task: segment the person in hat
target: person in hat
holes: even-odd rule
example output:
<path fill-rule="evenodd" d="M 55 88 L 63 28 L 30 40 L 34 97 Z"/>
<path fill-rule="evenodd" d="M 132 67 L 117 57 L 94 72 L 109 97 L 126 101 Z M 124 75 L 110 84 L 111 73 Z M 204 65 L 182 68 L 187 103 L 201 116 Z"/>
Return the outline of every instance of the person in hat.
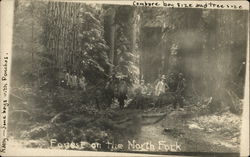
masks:
<path fill-rule="evenodd" d="M 155 95 L 158 96 L 164 93 L 165 93 L 165 79 L 166 79 L 165 75 L 162 75 L 161 79 L 157 84 L 155 88 Z"/>
<path fill-rule="evenodd" d="M 174 105 L 175 109 L 177 106 L 177 105 L 182 108 L 184 104 L 185 100 L 184 95 L 184 91 L 186 87 L 186 81 L 182 73 L 179 73 L 178 76 L 178 83 L 176 91 L 176 96 L 177 104 Z"/>
<path fill-rule="evenodd" d="M 70 78 L 71 80 L 70 75 L 68 71 L 66 71 L 64 79 L 66 82 L 66 86 L 69 87 L 70 85 Z"/>
<path fill-rule="evenodd" d="M 73 83 L 73 88 L 77 88 L 78 86 L 78 78 L 76 74 L 77 73 L 74 73 L 72 81 Z"/>
<path fill-rule="evenodd" d="M 84 91 L 86 91 L 86 80 L 84 76 L 81 76 L 79 79 L 79 84 L 80 88 Z"/>

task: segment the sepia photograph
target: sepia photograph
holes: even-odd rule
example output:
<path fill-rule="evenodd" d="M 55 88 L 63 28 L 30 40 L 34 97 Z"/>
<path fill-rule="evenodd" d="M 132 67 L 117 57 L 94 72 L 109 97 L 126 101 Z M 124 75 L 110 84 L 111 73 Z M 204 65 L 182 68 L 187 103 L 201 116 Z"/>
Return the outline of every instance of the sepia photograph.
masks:
<path fill-rule="evenodd" d="M 249 10 L 151 7 L 130 5 L 56 1 L 14 0 L 13 26 L 11 66 L 9 92 L 8 121 L 7 125 L 8 147 L 38 149 L 102 152 L 111 152 L 144 154 L 179 154 L 183 155 L 225 153 L 229 156 L 240 156 L 241 135 L 243 107 L 245 95 L 248 40 L 248 24 Z"/>

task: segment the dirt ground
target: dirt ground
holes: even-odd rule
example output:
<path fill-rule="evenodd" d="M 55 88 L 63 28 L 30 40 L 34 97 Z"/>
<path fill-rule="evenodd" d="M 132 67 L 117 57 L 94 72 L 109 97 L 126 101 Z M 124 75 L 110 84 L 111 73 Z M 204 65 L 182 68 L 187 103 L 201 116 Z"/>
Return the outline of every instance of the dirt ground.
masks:
<path fill-rule="evenodd" d="M 138 130 L 136 135 L 130 137 L 127 139 L 131 142 L 135 141 L 135 143 L 140 145 L 144 144 L 148 142 L 155 147 L 155 151 L 171 151 L 170 145 L 176 145 L 180 146 L 180 149 L 173 149 L 172 151 L 191 152 L 231 152 L 238 153 L 240 144 L 239 140 L 240 136 L 239 133 L 235 135 L 225 131 L 218 131 L 222 125 L 228 125 L 225 123 L 218 125 L 219 122 L 214 121 L 214 128 L 212 127 L 208 128 L 204 127 L 204 124 L 208 126 L 209 122 L 204 118 L 204 116 L 194 118 L 185 116 L 186 112 L 182 110 L 164 112 L 164 109 L 156 111 L 147 111 L 136 113 L 137 120 L 133 116 L 133 120 L 138 122 L 135 123 L 134 128 Z M 133 149 L 139 151 L 153 151 L 148 148 L 144 147 L 138 148 Z M 231 119 L 237 120 L 238 124 L 240 121 L 240 117 L 235 116 Z M 214 118 L 214 115 L 206 116 L 206 118 L 210 119 Z M 164 143 L 168 147 L 166 148 L 164 147 Z M 127 150 L 131 150 L 131 146 L 130 149 Z"/>
<path fill-rule="evenodd" d="M 122 112 L 129 119 L 120 124 L 129 127 L 134 130 L 133 134 L 128 134 L 121 137 L 116 137 L 118 143 L 122 143 L 124 147 L 123 151 L 148 151 L 171 152 L 227 152 L 238 153 L 240 144 L 239 140 L 240 136 L 239 131 L 240 129 L 235 125 L 240 123 L 240 117 L 227 113 L 223 115 L 209 115 L 197 117 L 188 115 L 186 111 L 180 109 L 176 110 L 171 110 L 163 108 L 159 109 L 135 110 L 126 109 L 124 110 L 117 109 L 117 112 Z M 28 145 L 28 142 L 19 141 L 15 141 L 16 146 L 18 142 L 21 145 Z M 230 130 L 234 129 L 238 128 L 231 134 Z"/>

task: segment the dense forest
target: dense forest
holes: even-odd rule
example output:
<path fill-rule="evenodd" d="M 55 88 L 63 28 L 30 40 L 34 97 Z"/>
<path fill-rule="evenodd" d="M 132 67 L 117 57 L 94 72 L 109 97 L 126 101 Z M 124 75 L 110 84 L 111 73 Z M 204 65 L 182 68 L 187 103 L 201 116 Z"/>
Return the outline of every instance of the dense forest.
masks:
<path fill-rule="evenodd" d="M 90 4 L 63 2 L 25 1 L 15 0 L 12 67 L 10 119 L 9 132 L 14 138 L 40 140 L 39 145 L 32 143 L 31 147 L 43 147 L 43 141 L 48 142 L 53 138 L 60 142 L 78 141 L 84 141 L 89 144 L 96 142 L 103 144 L 108 140 L 126 143 L 128 138 L 140 140 L 141 127 L 144 121 L 147 125 L 156 124 L 159 120 L 162 124 L 172 118 L 176 119 L 176 124 L 168 124 L 163 131 L 170 136 L 180 139 L 184 145 L 189 142 L 204 145 L 211 151 L 238 151 L 239 141 L 240 117 L 242 113 L 242 101 L 244 94 L 244 87 L 247 40 L 247 11 L 217 10 L 154 8 L 135 7 L 131 6 Z M 216 138 L 228 136 L 234 139 L 232 148 L 220 144 L 216 149 L 205 142 L 191 141 L 188 136 L 192 137 L 187 130 L 197 125 L 210 133 L 219 134 Z M 190 145 L 182 148 L 187 151 L 204 151 L 204 148 L 194 148 Z M 193 123 L 185 127 L 174 126 L 185 120 Z M 157 116 L 153 123 L 142 119 L 146 117 L 152 117 Z M 94 150 L 89 145 L 83 150 Z M 165 91 L 160 91 L 162 82 Z M 222 129 L 213 132 L 213 127 Z M 217 123 L 213 123 L 213 118 L 217 118 Z M 111 150 L 104 146 L 101 150 Z M 203 137 L 202 131 L 198 133 Z"/>

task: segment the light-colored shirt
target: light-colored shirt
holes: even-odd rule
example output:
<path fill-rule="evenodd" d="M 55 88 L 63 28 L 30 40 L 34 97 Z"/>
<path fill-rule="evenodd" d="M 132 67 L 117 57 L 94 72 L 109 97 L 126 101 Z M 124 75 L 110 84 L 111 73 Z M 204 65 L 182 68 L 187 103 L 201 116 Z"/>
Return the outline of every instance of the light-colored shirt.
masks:
<path fill-rule="evenodd" d="M 79 84 L 81 88 L 85 90 L 86 88 L 86 86 L 85 77 L 83 77 L 79 79 Z"/>
<path fill-rule="evenodd" d="M 69 73 L 66 73 L 65 76 L 66 84 L 69 85 L 70 85 L 70 77 Z"/>
<path fill-rule="evenodd" d="M 159 81 L 156 86 L 155 89 L 155 95 L 158 96 L 163 93 L 165 93 L 165 85 L 163 81 Z"/>
<path fill-rule="evenodd" d="M 73 76 L 72 77 L 72 85 L 73 87 L 77 87 L 77 76 L 75 75 Z"/>

